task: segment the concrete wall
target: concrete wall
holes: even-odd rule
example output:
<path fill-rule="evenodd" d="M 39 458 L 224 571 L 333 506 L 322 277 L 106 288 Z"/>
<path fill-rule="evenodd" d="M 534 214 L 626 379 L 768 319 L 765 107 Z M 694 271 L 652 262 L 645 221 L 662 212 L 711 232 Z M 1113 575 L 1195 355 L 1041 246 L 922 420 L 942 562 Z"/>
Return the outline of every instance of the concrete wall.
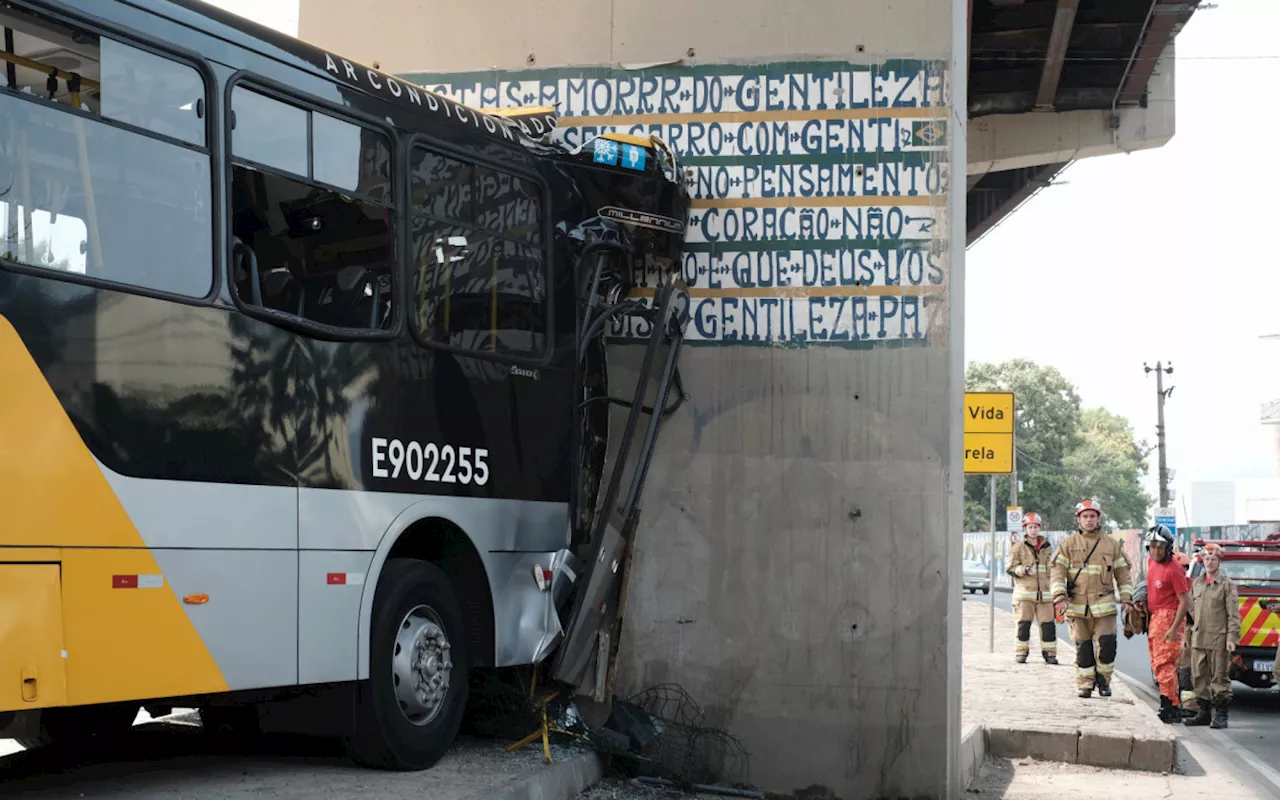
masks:
<path fill-rule="evenodd" d="M 692 170 L 695 195 L 685 273 L 695 305 L 682 366 L 689 400 L 665 428 L 648 486 L 623 645 L 622 691 L 676 681 L 751 751 L 750 781 L 781 793 L 820 783 L 844 798 L 958 796 L 961 511 L 962 271 L 963 181 L 951 180 L 951 163 L 963 163 L 965 87 L 965 5 L 951 0 L 679 0 L 635 4 L 480 0 L 447 6 L 404 0 L 301 0 L 300 37 L 476 105 L 559 102 L 565 139 L 574 143 L 609 129 L 659 131 Z"/>

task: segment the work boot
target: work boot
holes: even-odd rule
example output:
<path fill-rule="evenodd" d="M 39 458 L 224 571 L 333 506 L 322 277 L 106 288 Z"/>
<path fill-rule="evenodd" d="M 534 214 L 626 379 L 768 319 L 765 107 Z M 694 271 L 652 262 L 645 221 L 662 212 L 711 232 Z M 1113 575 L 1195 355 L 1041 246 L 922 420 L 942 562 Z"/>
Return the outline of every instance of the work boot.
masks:
<path fill-rule="evenodd" d="M 1043 653 L 1043 657 L 1046 664 L 1055 665 L 1059 663 L 1055 654 Z"/>
<path fill-rule="evenodd" d="M 1213 701 L 1212 720 L 1209 726 L 1214 729 L 1228 728 L 1228 716 L 1226 699 L 1222 697 L 1215 697 Z"/>
<path fill-rule="evenodd" d="M 1017 663 L 1021 664 L 1025 664 L 1027 661 L 1027 654 L 1017 654 L 1015 659 Z"/>
<path fill-rule="evenodd" d="M 1171 724 L 1180 720 L 1181 716 L 1178 707 L 1174 706 L 1171 699 L 1164 695 L 1160 695 L 1160 709 L 1158 715 L 1160 721 L 1167 724 Z"/>
<path fill-rule="evenodd" d="M 1197 698 L 1197 711 L 1195 716 L 1185 720 L 1184 724 L 1188 726 L 1201 726 L 1210 724 L 1210 702 L 1209 698 Z"/>
<path fill-rule="evenodd" d="M 1112 693 L 1109 684 L 1108 680 L 1100 674 L 1096 676 L 1096 682 L 1100 697 L 1110 697 Z"/>
<path fill-rule="evenodd" d="M 1092 693 L 1092 687 L 1082 687 L 1078 689 L 1078 696 L 1081 698 L 1090 698 Z"/>

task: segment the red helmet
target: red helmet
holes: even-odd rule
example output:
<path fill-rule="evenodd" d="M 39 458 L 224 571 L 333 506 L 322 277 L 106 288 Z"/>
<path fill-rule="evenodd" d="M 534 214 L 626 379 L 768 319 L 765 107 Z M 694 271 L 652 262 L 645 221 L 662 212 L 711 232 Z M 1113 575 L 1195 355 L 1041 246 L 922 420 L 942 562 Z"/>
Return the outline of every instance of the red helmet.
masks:
<path fill-rule="evenodd" d="M 1176 552 L 1175 555 L 1175 559 L 1179 564 L 1185 568 L 1190 565 L 1190 560 L 1186 553 L 1182 552 Z"/>
<path fill-rule="evenodd" d="M 1024 527 L 1032 524 L 1043 527 L 1043 523 L 1041 517 L 1037 514 L 1033 512 L 1029 512 L 1023 516 L 1022 523 Z"/>
<path fill-rule="evenodd" d="M 1096 501 L 1092 499 L 1085 499 L 1076 505 L 1075 517 L 1078 517 L 1083 511 L 1092 510 L 1096 512 L 1101 516 L 1102 510 L 1100 504 Z"/>

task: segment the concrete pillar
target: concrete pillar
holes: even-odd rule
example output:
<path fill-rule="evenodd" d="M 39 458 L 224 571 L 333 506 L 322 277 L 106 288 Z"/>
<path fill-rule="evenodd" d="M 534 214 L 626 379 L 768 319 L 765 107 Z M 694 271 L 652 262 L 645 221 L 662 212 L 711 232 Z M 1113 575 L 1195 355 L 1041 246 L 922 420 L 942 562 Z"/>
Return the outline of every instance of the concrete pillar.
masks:
<path fill-rule="evenodd" d="M 623 642 L 622 692 L 672 680 L 686 688 L 707 712 L 707 721 L 742 739 L 751 754 L 749 780 L 769 791 L 791 792 L 817 783 L 845 798 L 959 796 L 961 437 L 964 169 L 965 104 L 967 3 L 956 0 L 698 0 L 614 3 L 472 1 L 436 11 L 412 0 L 301 0 L 300 36 L 477 106 L 559 103 L 565 141 L 576 143 L 606 130 L 661 134 L 690 168 L 694 193 L 684 274 L 694 299 L 689 344 L 681 363 L 689 400 L 665 428 L 649 481 Z"/>

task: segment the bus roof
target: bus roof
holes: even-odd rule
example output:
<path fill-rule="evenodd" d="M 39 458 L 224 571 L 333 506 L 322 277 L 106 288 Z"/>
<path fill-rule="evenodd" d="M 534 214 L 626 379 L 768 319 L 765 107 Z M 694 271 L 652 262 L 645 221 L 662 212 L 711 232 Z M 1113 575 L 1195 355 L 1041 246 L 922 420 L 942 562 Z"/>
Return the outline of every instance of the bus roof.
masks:
<path fill-rule="evenodd" d="M 511 142 L 523 141 L 532 143 L 557 126 L 558 115 L 554 108 L 546 106 L 522 108 L 478 109 L 457 102 L 404 79 L 388 74 L 201 0 L 124 0 L 129 3 L 239 46 L 247 47 L 281 62 L 395 104 L 418 108 L 421 112 L 441 117 L 452 124 L 465 126 L 482 135 Z M 225 27 L 228 31 L 218 31 L 209 21 Z"/>

